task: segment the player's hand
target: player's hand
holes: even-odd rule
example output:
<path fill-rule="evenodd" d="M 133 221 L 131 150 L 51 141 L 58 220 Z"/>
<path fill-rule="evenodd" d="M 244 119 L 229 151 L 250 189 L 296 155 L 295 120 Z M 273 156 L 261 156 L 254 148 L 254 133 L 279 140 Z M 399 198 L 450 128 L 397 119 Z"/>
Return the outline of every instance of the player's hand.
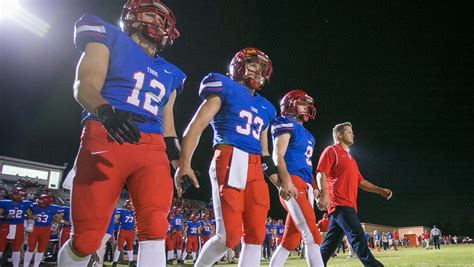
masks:
<path fill-rule="evenodd" d="M 391 190 L 384 188 L 379 188 L 378 193 L 380 195 L 386 199 L 388 200 L 392 197 L 392 193 L 393 194 Z"/>
<path fill-rule="evenodd" d="M 322 211 L 328 210 L 330 204 L 329 197 L 326 192 L 325 194 L 324 191 L 322 194 L 321 192 L 319 198 L 317 198 L 317 207 Z"/>
<path fill-rule="evenodd" d="M 135 122 L 145 122 L 144 118 L 138 115 L 132 114 L 115 108 L 109 104 L 105 104 L 97 107 L 97 114 L 103 125 L 112 139 L 121 145 L 125 142 L 131 143 L 133 144 L 138 142 L 141 137 L 140 132 L 138 128 L 135 124 Z"/>
<path fill-rule="evenodd" d="M 296 187 L 294 185 L 290 179 L 288 182 L 284 183 L 280 186 L 279 194 L 283 199 L 288 200 L 292 197 L 295 197 L 295 199 L 298 195 L 298 191 Z"/>
<path fill-rule="evenodd" d="M 192 185 L 196 188 L 200 187 L 195 173 L 189 165 L 185 166 L 184 165 L 180 165 L 176 170 L 175 176 L 174 177 L 176 190 L 177 190 L 178 197 L 181 197 L 184 192 Z"/>

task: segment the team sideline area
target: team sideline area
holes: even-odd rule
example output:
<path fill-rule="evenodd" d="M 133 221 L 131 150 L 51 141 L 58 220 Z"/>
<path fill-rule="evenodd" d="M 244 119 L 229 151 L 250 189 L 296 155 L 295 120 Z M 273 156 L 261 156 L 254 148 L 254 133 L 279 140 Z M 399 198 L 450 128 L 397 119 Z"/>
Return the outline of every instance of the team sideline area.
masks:
<path fill-rule="evenodd" d="M 397 251 L 388 251 L 374 252 L 374 256 L 386 266 L 402 266 L 411 267 L 424 266 L 428 267 L 437 266 L 474 266 L 474 244 L 470 244 L 468 245 L 457 245 L 443 246 L 441 250 L 428 250 L 421 248 L 401 248 Z M 339 254 L 338 256 L 333 258 L 328 262 L 328 266 L 342 266 L 346 267 L 357 266 L 362 266 L 362 265 L 357 258 L 350 259 L 346 259 L 348 254 Z M 298 257 L 295 252 L 292 255 L 285 264 L 285 266 L 292 267 L 306 266 L 305 260 Z M 229 264 L 221 261 L 217 266 L 237 266 L 237 264 Z M 191 260 L 187 260 L 184 265 L 167 265 L 170 266 L 192 266 Z M 268 266 L 268 260 L 262 260 L 261 266 Z M 123 267 L 128 265 L 119 265 Z"/>

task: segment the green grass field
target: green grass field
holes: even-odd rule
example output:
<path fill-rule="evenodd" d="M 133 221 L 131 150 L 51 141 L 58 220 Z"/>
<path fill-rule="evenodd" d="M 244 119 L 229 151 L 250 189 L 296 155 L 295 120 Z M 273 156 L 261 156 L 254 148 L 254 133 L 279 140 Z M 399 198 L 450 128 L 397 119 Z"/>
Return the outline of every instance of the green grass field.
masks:
<path fill-rule="evenodd" d="M 374 256 L 386 266 L 400 266 L 413 267 L 452 266 L 474 266 L 474 245 L 452 245 L 448 246 L 442 246 L 440 250 L 428 250 L 421 248 L 401 248 L 397 251 L 390 251 L 374 252 Z M 328 266 L 342 266 L 346 267 L 357 266 L 363 266 L 357 258 L 353 259 L 346 259 L 347 254 L 345 255 L 339 254 L 339 256 L 333 258 L 328 262 Z M 296 253 L 292 253 L 294 256 L 289 259 L 285 265 L 290 267 L 297 266 L 306 266 L 305 260 L 297 258 Z M 237 266 L 237 264 L 233 264 L 219 263 L 219 266 Z M 268 260 L 263 260 L 261 266 L 268 266 Z M 187 261 L 187 266 L 191 266 L 191 261 Z"/>

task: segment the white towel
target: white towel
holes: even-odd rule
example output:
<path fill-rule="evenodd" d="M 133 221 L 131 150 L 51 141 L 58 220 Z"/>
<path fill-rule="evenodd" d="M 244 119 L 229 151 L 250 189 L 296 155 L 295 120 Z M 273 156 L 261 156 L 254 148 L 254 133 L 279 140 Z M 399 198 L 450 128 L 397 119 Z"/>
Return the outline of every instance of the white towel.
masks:
<path fill-rule="evenodd" d="M 239 149 L 234 147 L 233 150 L 231 163 L 229 173 L 228 186 L 233 187 L 239 189 L 245 189 L 247 179 L 248 169 L 248 162 L 249 154 Z"/>
<path fill-rule="evenodd" d="M 9 231 L 7 237 L 7 239 L 12 240 L 14 240 L 15 239 L 17 226 L 16 224 L 11 224 L 13 225 L 9 225 Z"/>

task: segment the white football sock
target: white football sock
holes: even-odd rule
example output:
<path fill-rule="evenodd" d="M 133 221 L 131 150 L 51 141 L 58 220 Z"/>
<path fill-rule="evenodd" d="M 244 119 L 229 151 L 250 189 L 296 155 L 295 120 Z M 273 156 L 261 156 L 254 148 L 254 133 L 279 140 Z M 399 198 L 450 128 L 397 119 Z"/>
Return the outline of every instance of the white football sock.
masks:
<path fill-rule="evenodd" d="M 196 259 L 196 252 L 193 252 L 191 253 L 193 261 L 197 260 Z"/>
<path fill-rule="evenodd" d="M 182 250 L 178 249 L 177 250 L 177 260 L 181 260 L 182 258 Z"/>
<path fill-rule="evenodd" d="M 280 244 L 275 251 L 271 258 L 270 262 L 269 267 L 283 267 L 286 261 L 290 254 L 290 251 L 286 249 Z"/>
<path fill-rule="evenodd" d="M 43 257 L 44 253 L 45 252 L 36 252 L 34 262 L 34 267 L 39 267 Z"/>
<path fill-rule="evenodd" d="M 173 260 L 174 258 L 174 251 L 168 251 L 167 258 L 167 260 Z"/>
<path fill-rule="evenodd" d="M 86 267 L 90 261 L 91 255 L 84 257 L 80 257 L 75 254 L 72 250 L 71 246 L 69 245 L 72 239 L 68 239 L 70 240 L 66 241 L 59 251 L 58 256 L 58 267 Z"/>
<path fill-rule="evenodd" d="M 19 251 L 17 252 L 12 252 L 12 259 L 13 267 L 19 267 L 20 261 L 20 253 Z"/>
<path fill-rule="evenodd" d="M 226 252 L 228 248 L 225 243 L 219 239 L 218 235 L 215 235 L 206 242 L 203 247 L 200 253 L 194 266 L 197 267 L 209 267 L 214 265 L 214 263 L 221 259 Z"/>
<path fill-rule="evenodd" d="M 131 250 L 127 251 L 128 262 L 129 261 L 130 262 L 134 260 L 133 255 L 134 257 L 133 252 L 133 250 Z"/>
<path fill-rule="evenodd" d="M 313 267 L 320 267 L 318 266 L 324 267 L 324 265 L 320 251 L 320 246 L 314 243 L 305 243 L 305 253 L 307 265 Z"/>
<path fill-rule="evenodd" d="M 139 250 L 138 254 L 137 267 L 149 267 L 147 266 L 166 267 L 165 250 L 165 239 L 159 240 L 148 240 L 139 242 Z"/>
<path fill-rule="evenodd" d="M 26 251 L 24 255 L 23 266 L 25 267 L 29 267 L 32 257 L 33 259 L 34 252 L 32 252 Z"/>
<path fill-rule="evenodd" d="M 119 249 L 117 247 L 114 253 L 113 262 L 118 262 L 118 261 L 120 257 L 121 251 L 117 250 Z"/>
<path fill-rule="evenodd" d="M 263 246 L 259 245 L 242 243 L 242 250 L 239 259 L 238 266 L 241 267 L 259 267 L 260 265 L 261 247 Z"/>
<path fill-rule="evenodd" d="M 180 259 L 184 261 L 186 258 L 188 254 L 186 250 L 185 249 L 182 253 L 182 255 Z"/>

